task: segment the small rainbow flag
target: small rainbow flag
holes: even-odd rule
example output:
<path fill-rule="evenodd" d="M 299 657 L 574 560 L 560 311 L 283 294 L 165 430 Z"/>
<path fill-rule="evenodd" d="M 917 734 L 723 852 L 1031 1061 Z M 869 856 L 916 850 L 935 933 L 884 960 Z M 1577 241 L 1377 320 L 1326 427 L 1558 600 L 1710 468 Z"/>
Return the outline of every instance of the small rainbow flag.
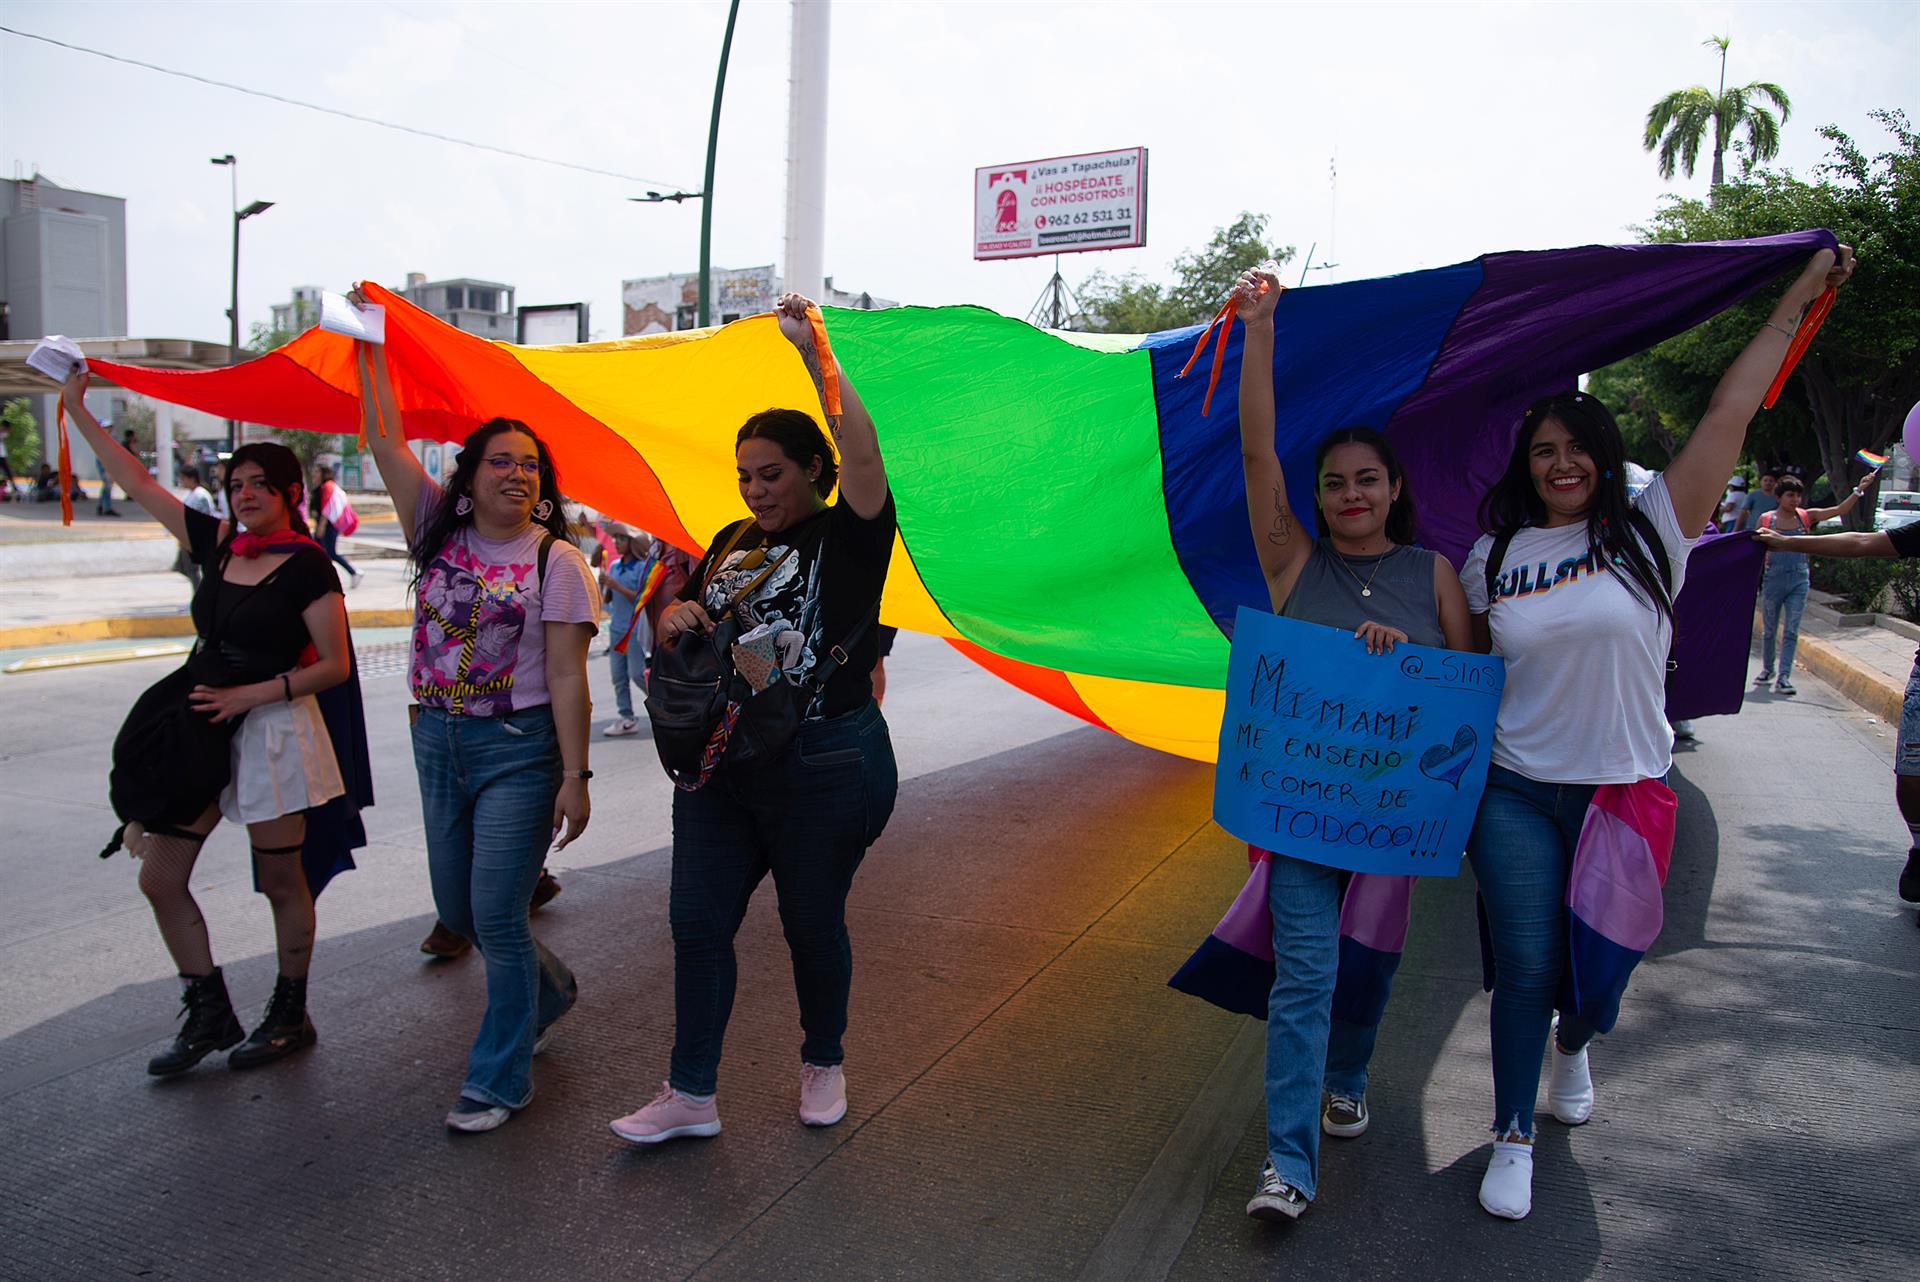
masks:
<path fill-rule="evenodd" d="M 1861 449 L 1856 452 L 1856 459 L 1874 469 L 1882 468 L 1889 460 L 1889 456 L 1875 453 L 1865 449 Z"/>

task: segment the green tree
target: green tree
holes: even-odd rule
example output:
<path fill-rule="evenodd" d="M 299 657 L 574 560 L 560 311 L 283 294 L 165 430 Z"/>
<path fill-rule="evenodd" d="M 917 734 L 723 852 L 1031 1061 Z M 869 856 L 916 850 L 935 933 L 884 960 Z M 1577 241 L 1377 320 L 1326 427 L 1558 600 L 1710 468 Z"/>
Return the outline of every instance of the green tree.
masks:
<path fill-rule="evenodd" d="M 1076 291 L 1092 321 L 1089 328 L 1096 332 L 1142 334 L 1209 321 L 1225 300 L 1239 274 L 1268 261 L 1282 266 L 1294 257 L 1294 248 L 1272 245 L 1265 239 L 1268 217 L 1244 211 L 1231 225 L 1217 228 L 1206 246 L 1180 254 L 1173 262 L 1175 281 L 1170 286 L 1151 281 L 1134 272 L 1117 278 L 1096 271 Z"/>
<path fill-rule="evenodd" d="M 1671 180 L 1677 170 L 1692 177 L 1700 149 L 1710 127 L 1712 134 L 1711 188 L 1718 189 L 1725 183 L 1724 154 L 1731 148 L 1743 151 L 1743 177 L 1754 165 L 1771 161 L 1778 153 L 1781 127 L 1790 118 L 1791 108 L 1787 94 L 1777 83 L 1758 81 L 1729 90 L 1726 86 L 1726 58 L 1730 38 L 1716 36 L 1703 43 L 1719 51 L 1721 64 L 1718 93 L 1697 85 L 1671 92 L 1655 103 L 1648 113 L 1643 138 L 1644 150 L 1657 153 L 1660 177 Z M 1771 102 L 1779 111 L 1778 119 L 1761 100 Z M 1734 137 L 1744 128 L 1744 141 Z"/>
<path fill-rule="evenodd" d="M 1866 471 L 1853 457 L 1858 449 L 1884 453 L 1920 392 L 1920 138 L 1901 111 L 1877 111 L 1871 115 L 1893 138 L 1890 149 L 1870 158 L 1842 131 L 1831 125 L 1820 131 L 1833 148 L 1812 182 L 1771 170 L 1729 182 L 1709 200 L 1669 198 L 1642 234 L 1651 241 L 1726 240 L 1825 226 L 1856 249 L 1861 264 L 1773 410 L 1761 412 L 1749 444 L 1759 456 L 1799 462 L 1811 456 L 1839 491 Z M 1694 424 L 1719 374 L 1760 327 L 1776 296 L 1770 288 L 1636 359 L 1637 389 L 1650 396 L 1668 424 Z M 1848 519 L 1862 529 L 1870 514 L 1863 504 Z"/>
<path fill-rule="evenodd" d="M 26 475 L 40 463 L 42 444 L 40 426 L 31 410 L 31 403 L 26 397 L 9 400 L 0 410 L 0 424 L 4 429 L 4 451 L 9 464 L 16 475 Z"/>

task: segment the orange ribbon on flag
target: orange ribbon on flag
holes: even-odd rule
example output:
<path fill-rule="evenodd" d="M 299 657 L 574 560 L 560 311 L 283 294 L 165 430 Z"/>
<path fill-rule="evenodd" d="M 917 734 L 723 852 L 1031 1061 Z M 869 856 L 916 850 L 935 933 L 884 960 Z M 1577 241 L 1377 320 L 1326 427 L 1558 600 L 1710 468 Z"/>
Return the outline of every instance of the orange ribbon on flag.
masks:
<path fill-rule="evenodd" d="M 1183 378 L 1193 367 L 1205 347 L 1210 335 L 1217 334 L 1207 390 L 1203 398 L 1202 417 L 1208 416 L 1212 396 L 1217 386 L 1222 370 L 1225 351 L 1234 319 L 1235 303 L 1231 295 L 1200 336 L 1192 355 L 1176 377 Z M 1269 286 L 1263 281 L 1259 293 L 1264 296 Z"/>
<path fill-rule="evenodd" d="M 832 354 L 822 313 L 817 305 L 810 305 L 805 313 L 811 327 L 821 368 L 822 380 L 822 394 L 826 414 L 830 418 L 838 418 L 842 413 L 841 387 L 837 364 Z"/>
<path fill-rule="evenodd" d="M 1829 287 L 1812 302 L 1796 328 L 1781 366 L 1769 387 L 1763 401 L 1763 408 L 1773 408 L 1787 380 L 1810 346 L 1816 334 L 1832 308 L 1836 295 L 1836 289 Z"/>
<path fill-rule="evenodd" d="M 71 493 L 73 483 L 68 432 L 64 401 L 57 402 L 56 416 L 57 428 L 57 463 L 62 525 L 71 526 L 73 519 L 73 508 Z M 102 483 L 111 486 L 111 480 Z"/>

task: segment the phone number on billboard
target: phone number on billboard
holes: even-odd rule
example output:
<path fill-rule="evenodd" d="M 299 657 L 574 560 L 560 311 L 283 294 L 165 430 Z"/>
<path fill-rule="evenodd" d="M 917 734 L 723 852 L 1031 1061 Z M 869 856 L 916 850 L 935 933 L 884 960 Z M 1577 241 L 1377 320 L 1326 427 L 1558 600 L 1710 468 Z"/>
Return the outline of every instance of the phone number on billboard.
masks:
<path fill-rule="evenodd" d="M 1107 223 L 1127 224 L 1132 221 L 1132 209 L 1077 211 L 1073 213 L 1035 215 L 1033 222 L 1036 228 L 1095 225 Z"/>

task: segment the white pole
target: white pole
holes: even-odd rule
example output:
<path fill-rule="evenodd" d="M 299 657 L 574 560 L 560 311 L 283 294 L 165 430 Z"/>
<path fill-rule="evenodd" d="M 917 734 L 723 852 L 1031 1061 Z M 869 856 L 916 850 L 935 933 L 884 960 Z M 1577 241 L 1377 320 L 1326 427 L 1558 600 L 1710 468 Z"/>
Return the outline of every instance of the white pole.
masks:
<path fill-rule="evenodd" d="M 830 29 L 830 0 L 792 0 L 788 162 L 784 267 L 784 288 L 818 299 L 824 290 L 824 224 L 826 191 L 827 123 Z"/>
<path fill-rule="evenodd" d="M 163 487 L 172 488 L 175 482 L 173 405 L 161 400 L 155 404 L 155 445 L 157 480 Z"/>

